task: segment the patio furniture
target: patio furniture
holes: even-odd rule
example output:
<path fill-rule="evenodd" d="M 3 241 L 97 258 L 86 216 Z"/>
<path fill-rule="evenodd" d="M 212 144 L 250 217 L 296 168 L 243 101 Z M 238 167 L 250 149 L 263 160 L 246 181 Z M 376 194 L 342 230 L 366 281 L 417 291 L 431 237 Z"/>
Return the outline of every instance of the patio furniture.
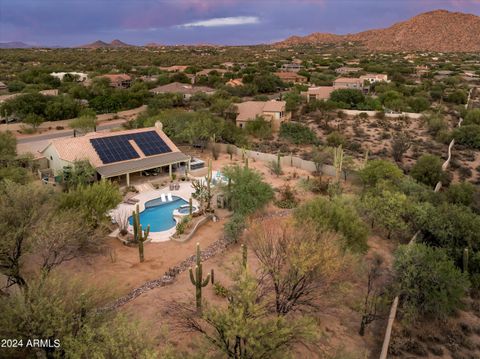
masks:
<path fill-rule="evenodd" d="M 179 190 L 180 189 L 180 185 L 181 184 L 177 183 L 175 185 L 175 190 Z"/>
<path fill-rule="evenodd" d="M 166 197 L 164 193 L 161 193 L 161 200 L 162 202 L 166 202 Z"/>
<path fill-rule="evenodd" d="M 173 193 L 168 193 L 167 196 L 168 201 L 173 201 L 172 194 Z"/>
<path fill-rule="evenodd" d="M 170 190 L 174 190 L 175 188 L 175 187 L 173 183 L 170 183 L 169 188 Z"/>

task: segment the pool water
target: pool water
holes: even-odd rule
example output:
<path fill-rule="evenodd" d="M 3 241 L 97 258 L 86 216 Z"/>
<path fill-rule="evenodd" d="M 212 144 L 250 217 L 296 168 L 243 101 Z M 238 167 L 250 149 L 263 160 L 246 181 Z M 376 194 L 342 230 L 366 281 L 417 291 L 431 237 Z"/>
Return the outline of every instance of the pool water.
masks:
<path fill-rule="evenodd" d="M 178 209 L 178 213 L 183 214 L 189 214 L 190 212 L 189 206 L 185 206 L 187 207 L 183 207 Z M 192 212 L 195 212 L 197 208 L 194 206 L 192 206 Z"/>
<path fill-rule="evenodd" d="M 181 198 L 173 195 L 173 201 L 161 202 L 160 198 L 149 201 L 145 203 L 145 209 L 140 214 L 140 222 L 144 230 L 150 224 L 150 232 L 159 232 L 171 229 L 176 226 L 176 222 L 173 217 L 173 211 L 183 205 L 187 204 L 188 202 Z M 130 225 L 133 225 L 133 217 L 129 217 L 129 221 Z"/>

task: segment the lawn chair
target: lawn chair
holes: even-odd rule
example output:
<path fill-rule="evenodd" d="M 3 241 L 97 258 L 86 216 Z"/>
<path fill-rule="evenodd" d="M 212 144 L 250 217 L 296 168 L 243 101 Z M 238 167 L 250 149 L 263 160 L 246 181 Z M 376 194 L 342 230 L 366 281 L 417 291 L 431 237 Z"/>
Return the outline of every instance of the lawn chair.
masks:
<path fill-rule="evenodd" d="M 168 193 L 167 196 L 168 201 L 173 201 L 172 193 Z"/>
<path fill-rule="evenodd" d="M 166 202 L 166 197 L 164 193 L 161 193 L 161 200 L 162 202 Z"/>

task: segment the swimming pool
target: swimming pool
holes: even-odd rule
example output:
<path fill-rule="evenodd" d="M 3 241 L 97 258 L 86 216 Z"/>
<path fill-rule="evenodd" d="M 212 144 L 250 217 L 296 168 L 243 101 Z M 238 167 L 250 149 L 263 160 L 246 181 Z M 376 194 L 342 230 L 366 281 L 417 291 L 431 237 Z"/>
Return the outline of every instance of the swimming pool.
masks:
<path fill-rule="evenodd" d="M 145 230 L 148 225 L 150 225 L 150 232 L 163 232 L 176 226 L 176 222 L 173 216 L 173 211 L 183 205 L 187 204 L 188 202 L 181 198 L 173 195 L 173 201 L 167 202 L 162 202 L 160 198 L 151 200 L 145 203 L 145 209 L 140 214 L 140 222 Z M 129 216 L 129 221 L 130 225 L 133 225 L 133 218 Z"/>

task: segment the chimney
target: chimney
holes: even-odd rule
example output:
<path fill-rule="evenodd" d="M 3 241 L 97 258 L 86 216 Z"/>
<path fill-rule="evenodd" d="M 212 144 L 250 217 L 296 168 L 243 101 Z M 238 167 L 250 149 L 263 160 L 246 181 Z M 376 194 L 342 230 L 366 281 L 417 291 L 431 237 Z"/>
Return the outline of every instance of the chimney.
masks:
<path fill-rule="evenodd" d="M 155 128 L 161 131 L 163 130 L 163 126 L 162 122 L 158 121 L 156 121 L 155 124 Z"/>

